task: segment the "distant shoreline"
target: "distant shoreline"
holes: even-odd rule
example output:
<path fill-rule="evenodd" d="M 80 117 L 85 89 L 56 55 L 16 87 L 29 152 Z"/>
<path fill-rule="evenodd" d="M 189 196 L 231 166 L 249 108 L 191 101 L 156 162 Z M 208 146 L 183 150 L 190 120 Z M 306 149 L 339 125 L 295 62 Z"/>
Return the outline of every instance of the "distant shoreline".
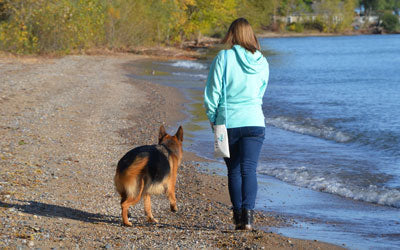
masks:
<path fill-rule="evenodd" d="M 0 58 L 6 58 L 10 59 L 15 58 L 48 58 L 46 59 L 55 58 L 61 58 L 68 55 L 104 55 L 108 56 L 113 55 L 117 55 L 121 53 L 134 54 L 155 57 L 166 59 L 196 60 L 202 58 L 203 53 L 199 52 L 202 49 L 208 49 L 220 44 L 221 38 L 203 37 L 198 41 L 192 40 L 184 42 L 181 46 L 175 45 L 161 45 L 139 46 L 130 48 L 110 50 L 110 49 L 100 47 L 84 49 L 85 50 L 76 50 L 66 55 L 55 53 L 57 52 L 42 54 L 16 54 L 0 50 Z M 309 37 L 323 37 L 346 36 L 375 35 L 387 35 L 386 33 L 376 34 L 363 30 L 361 31 L 357 31 L 337 33 L 329 33 L 310 31 L 312 32 L 303 32 L 299 33 L 295 32 L 279 32 L 267 31 L 255 34 L 259 38 L 286 38 Z"/>
<path fill-rule="evenodd" d="M 274 38 L 295 37 L 323 37 L 342 36 L 346 36 L 365 35 L 370 35 L 370 33 L 354 32 L 333 33 L 315 32 L 303 32 L 299 33 L 295 32 L 273 32 L 268 31 L 257 34 L 258 39 L 259 38 Z"/>

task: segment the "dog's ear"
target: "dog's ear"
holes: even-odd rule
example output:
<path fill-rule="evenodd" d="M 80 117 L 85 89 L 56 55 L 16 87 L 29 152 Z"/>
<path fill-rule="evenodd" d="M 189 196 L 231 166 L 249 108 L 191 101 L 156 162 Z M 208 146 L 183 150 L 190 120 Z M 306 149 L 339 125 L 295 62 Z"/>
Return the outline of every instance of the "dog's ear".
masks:
<path fill-rule="evenodd" d="M 179 141 L 183 141 L 183 129 L 181 125 L 178 129 L 178 130 L 175 135 Z"/>
<path fill-rule="evenodd" d="M 161 141 L 166 134 L 167 134 L 165 129 L 163 125 L 161 125 L 159 131 L 159 142 L 161 142 Z"/>

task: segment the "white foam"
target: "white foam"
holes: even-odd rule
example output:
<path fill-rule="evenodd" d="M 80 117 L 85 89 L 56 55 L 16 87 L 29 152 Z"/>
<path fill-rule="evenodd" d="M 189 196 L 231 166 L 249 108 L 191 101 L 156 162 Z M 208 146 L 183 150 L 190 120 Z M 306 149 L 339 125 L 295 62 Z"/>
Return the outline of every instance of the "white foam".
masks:
<path fill-rule="evenodd" d="M 295 119 L 290 117 L 280 116 L 279 117 L 269 118 L 266 120 L 267 124 L 283 129 L 294 132 L 313 136 L 342 143 L 351 141 L 353 138 L 345 133 L 341 131 L 337 131 L 335 128 L 324 125 L 317 124 L 310 119 L 305 119 L 301 121 Z"/>
<path fill-rule="evenodd" d="M 400 208 L 400 189 L 391 189 L 383 187 L 378 187 L 375 185 L 371 185 L 367 187 L 362 187 L 351 184 L 347 181 L 335 177 L 327 176 L 320 176 L 317 174 L 308 170 L 304 167 L 293 169 L 282 167 L 277 168 L 263 169 L 258 173 L 272 176 L 289 183 L 319 191 L 330 193 L 357 200 L 395 207 Z"/>
<path fill-rule="evenodd" d="M 181 60 L 182 61 L 177 61 L 171 64 L 171 65 L 175 67 L 191 69 L 202 70 L 207 68 L 206 65 L 203 64 L 195 61 Z"/>

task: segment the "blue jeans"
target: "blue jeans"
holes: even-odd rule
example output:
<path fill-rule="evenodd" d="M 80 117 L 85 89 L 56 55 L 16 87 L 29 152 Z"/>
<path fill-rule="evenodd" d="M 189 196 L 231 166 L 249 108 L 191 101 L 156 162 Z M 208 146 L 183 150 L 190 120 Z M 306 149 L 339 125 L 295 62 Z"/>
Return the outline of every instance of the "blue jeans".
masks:
<path fill-rule="evenodd" d="M 256 170 L 261 149 L 265 135 L 265 127 L 239 127 L 228 129 L 228 135 L 230 154 L 230 158 L 224 158 L 228 171 L 228 186 L 233 209 L 238 210 L 243 208 L 248 209 L 254 209 L 257 191 L 257 181 Z"/>

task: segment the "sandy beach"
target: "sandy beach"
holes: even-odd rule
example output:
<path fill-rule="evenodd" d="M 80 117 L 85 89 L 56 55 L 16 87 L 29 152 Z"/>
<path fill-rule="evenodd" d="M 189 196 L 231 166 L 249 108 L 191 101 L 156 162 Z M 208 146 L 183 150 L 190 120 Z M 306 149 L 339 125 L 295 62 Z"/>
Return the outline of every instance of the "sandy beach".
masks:
<path fill-rule="evenodd" d="M 217 175 L 200 173 L 197 162 L 204 160 L 187 151 L 178 173 L 177 189 L 178 213 L 170 212 L 167 197 L 161 196 L 152 198 L 153 213 L 159 224 L 146 223 L 142 201 L 130 210 L 133 227 L 122 226 L 120 214 L 119 197 L 114 188 L 113 178 L 117 162 L 129 149 L 139 145 L 156 143 L 159 125 L 164 124 L 169 133 L 175 133 L 179 124 L 186 116 L 181 112 L 186 101 L 176 89 L 129 78 L 125 64 L 145 57 L 128 54 L 113 54 L 109 55 L 92 55 L 68 56 L 61 58 L 30 58 L 0 57 L 0 248 L 28 248 L 104 248 L 108 249 L 131 248 L 223 248 L 278 249 L 342 249 L 338 246 L 310 240 L 301 240 L 285 237 L 271 232 L 268 228 L 290 224 L 286 218 L 258 212 L 255 219 L 255 231 L 235 231 L 231 221 L 231 214 L 226 178 Z"/>

